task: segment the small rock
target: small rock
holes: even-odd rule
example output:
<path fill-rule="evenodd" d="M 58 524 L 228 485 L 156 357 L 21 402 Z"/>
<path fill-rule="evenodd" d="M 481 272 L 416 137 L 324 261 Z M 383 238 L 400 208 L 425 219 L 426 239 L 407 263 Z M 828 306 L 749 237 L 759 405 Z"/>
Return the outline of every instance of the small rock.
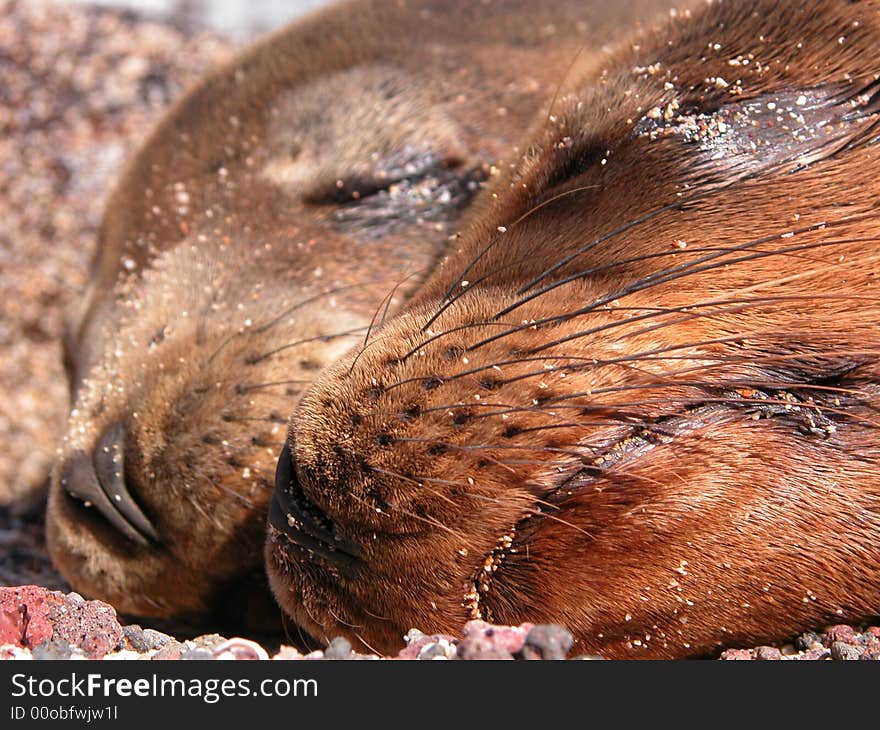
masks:
<path fill-rule="evenodd" d="M 47 599 L 49 591 L 37 586 L 22 586 L 20 587 L 0 588 L 0 644 L 12 644 L 24 648 L 32 648 L 51 638 L 53 631 L 47 616 L 48 612 Z"/>
<path fill-rule="evenodd" d="M 36 586 L 0 587 L 0 643 L 12 643 L 24 648 L 33 648 L 50 639 L 56 639 L 79 648 L 91 659 L 99 659 L 117 646 L 123 635 L 115 610 L 107 604 L 99 601 L 87 601 L 77 594 L 66 594 Z"/>
<path fill-rule="evenodd" d="M 513 656 L 510 652 L 489 643 L 482 643 L 476 640 L 463 640 L 457 647 L 456 657 L 461 660 L 513 660 Z"/>
<path fill-rule="evenodd" d="M 335 637 L 324 651 L 324 658 L 328 660 L 341 660 L 348 659 L 352 653 L 352 647 L 349 641 L 343 637 Z"/>
<path fill-rule="evenodd" d="M 20 647 L 14 644 L 4 644 L 0 646 L 0 660 L 29 660 L 33 658 L 32 653 L 30 649 Z"/>
<path fill-rule="evenodd" d="M 835 642 L 841 642 L 853 645 L 860 643 L 858 634 L 850 625 L 837 625 L 828 628 L 825 635 L 825 645 L 830 647 Z"/>
<path fill-rule="evenodd" d="M 143 653 L 128 649 L 122 649 L 109 653 L 103 657 L 103 661 L 119 661 L 142 660 L 151 658 L 149 654 Z"/>
<path fill-rule="evenodd" d="M 840 660 L 859 660 L 862 654 L 862 649 L 858 647 L 843 641 L 834 641 L 831 645 L 831 655 L 833 659 Z"/>
<path fill-rule="evenodd" d="M 142 629 L 138 624 L 123 626 L 123 639 L 121 643 L 121 649 L 129 649 L 143 653 L 160 649 L 173 639 L 166 634 L 152 629 Z"/>
<path fill-rule="evenodd" d="M 200 635 L 186 643 L 192 648 L 202 648 L 213 652 L 220 646 L 227 642 L 227 638 L 215 633 Z"/>
<path fill-rule="evenodd" d="M 830 650 L 821 644 L 814 645 L 814 648 L 805 651 L 801 659 L 804 660 L 824 660 L 830 658 Z"/>
<path fill-rule="evenodd" d="M 565 660 L 573 644 L 573 636 L 561 626 L 554 624 L 535 625 L 528 633 L 523 646 L 517 657 L 527 660 Z"/>
<path fill-rule="evenodd" d="M 85 653 L 77 647 L 61 639 L 53 638 L 42 643 L 32 650 L 32 657 L 36 660 L 65 660 L 75 658 L 85 658 Z"/>
<path fill-rule="evenodd" d="M 457 646 L 444 638 L 437 641 L 429 643 L 423 646 L 420 651 L 417 658 L 420 660 L 446 660 L 455 658 L 457 653 Z"/>
<path fill-rule="evenodd" d="M 779 661 L 784 657 L 778 648 L 767 646 L 760 646 L 755 649 L 754 654 L 756 660 L 767 661 Z"/>
<path fill-rule="evenodd" d="M 735 661 L 754 660 L 755 658 L 754 653 L 748 649 L 728 649 L 723 652 L 720 657 L 721 660 L 730 661 Z"/>
<path fill-rule="evenodd" d="M 459 643 L 457 649 L 457 655 L 459 659 L 512 659 L 514 654 L 520 651 L 525 643 L 526 637 L 534 625 L 526 623 L 518 627 L 502 626 L 493 626 L 483 621 L 473 620 L 464 625 L 464 637 Z"/>
<path fill-rule="evenodd" d="M 801 634 L 797 639 L 796 644 L 797 648 L 806 651 L 815 648 L 816 645 L 821 645 L 820 637 L 814 631 L 809 631 Z"/>
<path fill-rule="evenodd" d="M 422 632 L 417 629 L 410 629 L 404 637 L 404 642 L 408 645 L 412 644 L 426 637 L 426 635 Z"/>
<path fill-rule="evenodd" d="M 253 641 L 238 637 L 226 640 L 212 650 L 212 657 L 221 660 L 268 660 L 268 654 L 263 647 Z"/>
<path fill-rule="evenodd" d="M 159 649 L 165 646 L 169 641 L 173 641 L 173 637 L 153 629 L 145 629 L 143 632 L 143 636 L 148 646 L 148 649 Z"/>
<path fill-rule="evenodd" d="M 294 647 L 282 645 L 277 653 L 271 658 L 274 660 L 298 660 L 303 658 L 303 655 Z"/>
<path fill-rule="evenodd" d="M 194 648 L 182 652 L 179 657 L 180 660 L 215 660 L 215 655 L 210 650 L 202 648 Z"/>
<path fill-rule="evenodd" d="M 438 634 L 431 635 L 427 635 L 417 630 L 411 629 L 404 638 L 408 645 L 399 652 L 396 658 L 403 660 L 415 660 L 420 659 L 423 651 L 426 647 L 435 645 L 441 643 L 445 646 L 449 646 L 453 658 L 455 655 L 455 650 L 458 640 L 451 636 Z"/>
<path fill-rule="evenodd" d="M 178 660 L 187 649 L 185 645 L 175 640 L 170 641 L 152 656 L 152 660 Z"/>

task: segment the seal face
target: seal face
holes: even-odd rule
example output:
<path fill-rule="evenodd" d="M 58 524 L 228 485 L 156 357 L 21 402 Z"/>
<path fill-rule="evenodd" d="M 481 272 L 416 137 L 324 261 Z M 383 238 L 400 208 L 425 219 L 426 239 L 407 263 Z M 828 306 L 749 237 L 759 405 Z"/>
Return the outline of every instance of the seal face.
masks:
<path fill-rule="evenodd" d="M 597 43 L 619 11 L 609 11 L 606 25 L 591 25 L 592 10 L 576 2 L 479 4 L 422 0 L 403 7 L 394 2 L 353 2 L 319 12 L 255 45 L 200 84 L 169 113 L 128 166 L 107 205 L 88 294 L 70 324 L 66 346 L 74 404 L 49 496 L 48 537 L 52 559 L 76 590 L 109 601 L 126 614 L 202 620 L 262 568 L 262 546 L 277 454 L 284 444 L 288 411 L 319 370 L 358 343 L 411 293 L 434 265 L 482 182 L 552 96 L 565 67 L 585 42 Z M 659 4 L 641 0 L 635 11 Z"/>
<path fill-rule="evenodd" d="M 880 356 L 876 164 L 880 155 L 880 3 L 800 2 L 716 2 L 617 52 L 600 68 L 578 73 L 516 167 L 494 183 L 495 203 L 464 231 L 457 248 L 402 311 L 372 332 L 368 343 L 324 371 L 295 410 L 276 478 L 266 555 L 272 588 L 286 612 L 316 637 L 344 633 L 382 651 L 395 647 L 408 627 L 451 632 L 470 616 L 501 622 L 560 622 L 575 632 L 579 650 L 629 658 L 706 656 L 722 647 L 782 640 L 809 626 L 875 615 L 880 601 L 880 459 Z"/>

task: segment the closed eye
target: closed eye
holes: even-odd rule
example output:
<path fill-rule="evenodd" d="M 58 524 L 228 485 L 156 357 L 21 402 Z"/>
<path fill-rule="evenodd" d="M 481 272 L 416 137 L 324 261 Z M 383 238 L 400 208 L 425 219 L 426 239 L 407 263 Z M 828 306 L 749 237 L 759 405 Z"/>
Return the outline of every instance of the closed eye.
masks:
<path fill-rule="evenodd" d="M 406 148 L 405 149 L 376 163 L 371 171 L 353 173 L 339 179 L 330 184 L 310 190 L 305 197 L 307 202 L 317 205 L 337 205 L 359 201 L 383 192 L 387 192 L 400 185 L 444 177 L 461 165 L 460 161 L 429 151 Z"/>
<path fill-rule="evenodd" d="M 421 223 L 451 224 L 457 222 L 486 178 L 483 168 L 468 168 L 456 160 L 451 160 L 431 154 L 423 154 L 377 166 L 377 172 L 368 176 L 354 176 L 336 182 L 332 189 L 313 191 L 306 200 L 314 205 L 334 206 L 329 215 L 329 223 L 335 228 L 362 240 L 374 240 Z"/>

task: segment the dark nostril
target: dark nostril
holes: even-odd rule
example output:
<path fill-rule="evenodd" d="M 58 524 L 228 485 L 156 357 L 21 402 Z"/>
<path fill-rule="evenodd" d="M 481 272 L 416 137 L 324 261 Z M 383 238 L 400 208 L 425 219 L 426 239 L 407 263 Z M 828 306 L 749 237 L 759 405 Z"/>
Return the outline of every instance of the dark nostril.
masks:
<path fill-rule="evenodd" d="M 124 449 L 125 430 L 122 423 L 117 423 L 106 430 L 98 440 L 91 461 L 84 452 L 79 451 L 69 458 L 62 467 L 61 484 L 68 494 L 93 506 L 120 532 L 131 541 L 143 546 L 160 542 L 158 533 L 140 508 L 128 489 L 125 480 Z"/>
<path fill-rule="evenodd" d="M 352 557 L 359 557 L 361 550 L 358 544 L 344 538 L 337 533 L 336 527 L 323 511 L 306 497 L 294 472 L 289 444 L 285 443 L 278 460 L 275 478 L 275 487 L 269 510 L 269 521 L 271 525 L 285 534 L 295 543 L 329 557 L 339 557 L 339 553 Z"/>

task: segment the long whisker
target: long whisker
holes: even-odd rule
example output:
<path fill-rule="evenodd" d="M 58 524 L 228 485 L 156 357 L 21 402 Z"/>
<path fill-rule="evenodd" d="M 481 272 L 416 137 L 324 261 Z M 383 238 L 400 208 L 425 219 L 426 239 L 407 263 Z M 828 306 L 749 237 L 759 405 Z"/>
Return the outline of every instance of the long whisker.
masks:
<path fill-rule="evenodd" d="M 680 279 L 713 270 L 721 266 L 726 266 L 778 255 L 784 255 L 795 250 L 804 250 L 839 245 L 846 243 L 870 242 L 878 240 L 874 237 L 865 239 L 851 239 L 815 242 L 772 252 L 753 252 L 734 259 L 723 261 L 715 260 L 726 254 L 711 254 L 681 265 L 658 271 L 630 284 L 626 287 L 598 297 L 584 307 L 519 325 L 506 332 L 491 336 L 472 345 L 467 350 L 472 351 L 485 345 L 526 329 L 533 329 L 546 324 L 557 323 L 587 314 L 609 303 L 638 292 Z M 767 237 L 733 247 L 726 252 L 731 253 L 741 250 L 754 243 L 762 243 L 780 238 L 786 234 L 775 234 Z M 499 313 L 499 317 L 522 304 L 526 301 L 521 300 Z M 556 287 L 556 282 L 540 291 L 540 295 Z M 557 343 L 548 343 L 535 350 L 544 349 Z M 539 295 L 538 291 L 527 297 L 532 299 Z"/>
<path fill-rule="evenodd" d="M 359 283 L 333 288 L 312 296 L 298 302 L 274 316 L 266 322 L 250 329 L 253 332 L 262 333 L 275 326 L 287 316 L 301 308 L 309 305 L 329 296 L 352 290 L 366 287 L 374 282 L 363 282 Z"/>
<path fill-rule="evenodd" d="M 310 384 L 314 381 L 310 379 L 292 379 L 286 380 L 273 381 L 253 384 L 238 384 L 235 388 L 236 393 L 243 394 L 253 391 L 276 386 L 297 384 L 300 385 L 306 385 Z"/>
<path fill-rule="evenodd" d="M 505 233 L 542 208 L 567 196 L 597 188 L 597 185 L 588 185 L 564 191 L 545 200 L 530 209 L 493 237 L 483 249 L 468 265 L 446 292 L 441 300 L 442 304 L 423 327 L 422 332 L 430 327 L 433 322 L 466 291 L 471 287 L 463 285 L 466 277 L 473 268 L 503 237 Z M 456 290 L 462 290 L 455 294 Z"/>
<path fill-rule="evenodd" d="M 266 352 L 256 355 L 249 356 L 246 360 L 246 364 L 253 365 L 265 360 L 283 351 L 306 344 L 314 342 L 329 342 L 333 340 L 338 339 L 357 336 L 365 330 L 365 326 L 349 330 L 327 335 L 318 335 L 313 337 L 305 338 L 289 343 L 285 344 Z"/>

